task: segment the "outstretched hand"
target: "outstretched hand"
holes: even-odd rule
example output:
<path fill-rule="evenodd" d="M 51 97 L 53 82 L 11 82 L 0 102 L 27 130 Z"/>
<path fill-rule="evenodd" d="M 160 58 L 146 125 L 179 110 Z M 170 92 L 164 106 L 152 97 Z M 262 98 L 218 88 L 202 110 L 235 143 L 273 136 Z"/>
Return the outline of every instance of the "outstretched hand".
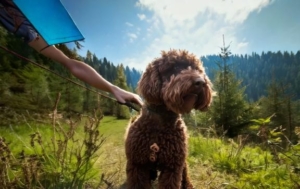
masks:
<path fill-rule="evenodd" d="M 130 102 L 140 105 L 138 106 L 142 106 L 143 104 L 142 100 L 138 95 L 127 91 L 120 88 L 116 86 L 114 86 L 112 90 L 111 91 L 111 92 L 115 97 L 118 102 L 122 104 L 124 104 L 128 102 Z"/>

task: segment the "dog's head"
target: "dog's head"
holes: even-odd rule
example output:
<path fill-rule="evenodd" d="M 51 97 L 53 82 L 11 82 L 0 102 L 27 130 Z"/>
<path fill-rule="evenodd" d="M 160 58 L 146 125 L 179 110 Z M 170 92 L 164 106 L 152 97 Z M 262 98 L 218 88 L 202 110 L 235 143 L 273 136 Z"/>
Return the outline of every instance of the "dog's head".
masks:
<path fill-rule="evenodd" d="M 212 101 L 212 85 L 209 79 L 206 75 L 202 62 L 193 55 L 183 50 L 171 50 L 167 52 L 163 51 L 161 57 L 156 59 L 148 65 L 138 84 L 138 92 L 145 100 L 147 104 L 154 105 L 165 105 L 170 110 L 176 113 L 188 113 L 193 109 L 204 111 L 209 107 Z"/>

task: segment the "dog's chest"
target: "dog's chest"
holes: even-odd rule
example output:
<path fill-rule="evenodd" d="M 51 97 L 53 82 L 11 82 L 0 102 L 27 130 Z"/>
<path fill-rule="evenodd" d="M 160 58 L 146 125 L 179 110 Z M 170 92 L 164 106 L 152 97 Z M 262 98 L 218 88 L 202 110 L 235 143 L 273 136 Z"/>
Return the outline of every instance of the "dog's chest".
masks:
<path fill-rule="evenodd" d="M 163 119 L 165 120 L 157 119 L 153 118 L 153 119 L 144 120 L 142 119 L 139 121 L 137 129 L 141 131 L 145 137 L 154 138 L 159 138 L 162 140 L 166 139 L 167 140 L 170 138 L 175 137 L 179 137 L 180 135 L 184 135 L 186 128 L 186 127 L 182 119 L 178 119 L 174 120 L 170 119 Z"/>
<path fill-rule="evenodd" d="M 160 153 L 178 153 L 186 149 L 180 148 L 177 146 L 181 146 L 185 147 L 186 145 L 186 127 L 184 123 L 181 119 L 177 119 L 174 121 L 151 119 L 146 120 L 140 119 L 136 124 L 137 127 L 135 128 L 138 134 L 138 136 L 143 142 L 141 143 L 141 147 L 145 149 L 149 149 L 150 146 L 155 143 L 159 146 L 160 150 Z"/>
<path fill-rule="evenodd" d="M 145 116 L 143 114 L 131 124 L 128 131 L 126 142 L 126 152 L 128 157 L 132 158 L 132 161 L 136 163 L 148 163 L 158 165 L 164 164 L 168 164 L 169 160 L 174 158 L 179 162 L 184 160 L 187 149 L 186 131 L 186 127 L 183 121 L 180 117 L 172 117 L 169 119 L 163 118 L 154 114 Z M 132 154 L 140 154 L 137 156 Z"/>

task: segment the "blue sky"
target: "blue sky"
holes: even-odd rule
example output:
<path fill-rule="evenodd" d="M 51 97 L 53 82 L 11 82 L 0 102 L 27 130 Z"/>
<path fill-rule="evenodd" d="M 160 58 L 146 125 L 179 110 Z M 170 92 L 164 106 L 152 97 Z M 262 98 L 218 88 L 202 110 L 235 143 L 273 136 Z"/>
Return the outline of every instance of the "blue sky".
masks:
<path fill-rule="evenodd" d="M 161 50 L 178 49 L 185 49 L 200 57 L 201 56 L 218 53 L 223 42 L 222 35 L 224 34 L 226 43 L 230 44 L 232 53 L 237 54 L 250 54 L 253 52 L 261 53 L 263 51 L 291 51 L 295 52 L 300 50 L 300 0 L 184 0 L 75 0 L 60 0 L 63 4 L 84 36 L 83 49 L 77 52 L 85 57 L 87 50 L 89 50 L 99 58 L 105 57 L 116 65 L 121 63 L 143 71 L 148 63 L 160 55 Z"/>

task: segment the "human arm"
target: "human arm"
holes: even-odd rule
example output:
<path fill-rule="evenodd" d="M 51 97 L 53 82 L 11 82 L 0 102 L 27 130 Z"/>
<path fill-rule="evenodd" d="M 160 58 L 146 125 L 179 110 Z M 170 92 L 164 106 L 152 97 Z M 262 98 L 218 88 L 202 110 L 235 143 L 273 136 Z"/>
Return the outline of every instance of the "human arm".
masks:
<path fill-rule="evenodd" d="M 54 46 L 50 46 L 39 52 L 49 58 L 63 65 L 76 77 L 94 87 L 99 89 L 110 93 L 115 96 L 116 100 L 121 103 L 132 102 L 137 104 L 141 106 L 143 103 L 141 99 L 138 95 L 125 90 L 118 87 L 114 85 L 106 80 L 98 73 L 92 67 L 85 63 L 68 57 L 61 51 Z M 41 37 L 29 43 L 29 45 L 38 51 L 42 49 L 47 45 Z"/>

